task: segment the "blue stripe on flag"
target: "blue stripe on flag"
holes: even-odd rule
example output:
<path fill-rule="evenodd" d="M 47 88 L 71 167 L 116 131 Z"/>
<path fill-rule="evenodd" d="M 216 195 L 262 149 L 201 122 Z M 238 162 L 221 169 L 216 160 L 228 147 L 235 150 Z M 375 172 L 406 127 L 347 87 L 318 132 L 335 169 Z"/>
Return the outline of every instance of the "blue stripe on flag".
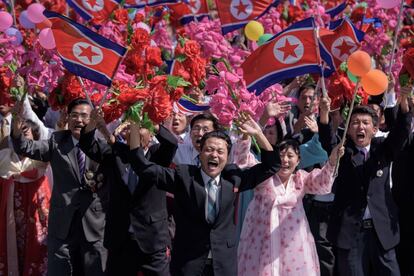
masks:
<path fill-rule="evenodd" d="M 330 15 L 332 17 L 330 18 L 334 18 L 337 15 L 341 13 L 343 11 L 344 11 L 347 5 L 347 1 L 344 1 L 344 2 L 335 7 L 332 8 L 325 11 L 325 13 Z"/>
<path fill-rule="evenodd" d="M 91 40 L 100 45 L 101 47 L 113 50 L 115 52 L 120 56 L 122 57 L 126 53 L 126 49 L 120 45 L 111 41 L 111 40 L 105 38 L 89 29 L 78 23 L 74 21 L 73 21 L 66 17 L 55 12 L 54 12 L 46 10 L 42 13 L 48 18 L 52 18 L 56 17 L 61 19 L 69 23 L 70 24 L 79 31 L 86 37 Z"/>

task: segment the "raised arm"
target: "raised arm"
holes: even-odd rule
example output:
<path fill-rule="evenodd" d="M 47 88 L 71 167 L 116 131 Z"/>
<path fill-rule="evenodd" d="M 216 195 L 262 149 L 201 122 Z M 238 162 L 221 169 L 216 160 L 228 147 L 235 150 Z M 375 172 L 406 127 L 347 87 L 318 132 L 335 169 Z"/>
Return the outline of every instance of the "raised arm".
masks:
<path fill-rule="evenodd" d="M 304 192 L 308 194 L 317 194 L 321 195 L 330 193 L 332 188 L 333 183 L 335 179 L 333 175 L 334 170 L 338 157 L 342 157 L 345 150 L 343 146 L 341 147 L 338 145 L 333 149 L 328 162 L 324 165 L 322 169 L 314 169 L 309 173 L 301 171 L 304 175 L 305 173 L 304 180 Z"/>
<path fill-rule="evenodd" d="M 231 178 L 233 182 L 238 188 L 241 191 L 252 189 L 262 182 L 270 177 L 278 171 L 280 167 L 280 160 L 279 155 L 274 152 L 272 147 L 264 135 L 260 127 L 249 115 L 242 119 L 239 128 L 242 133 L 253 136 L 261 149 L 261 163 L 247 169 L 240 169 L 237 165 L 228 166 L 223 172 L 225 177 Z"/>
<path fill-rule="evenodd" d="M 106 125 L 103 118 L 103 112 L 99 109 L 95 109 L 91 112 L 89 124 L 82 129 L 81 134 L 79 141 L 80 147 L 85 154 L 93 160 L 99 163 L 101 163 L 105 157 L 113 154 L 112 148 L 110 144 L 112 140 L 110 136 L 106 135 L 108 137 L 108 141 L 97 139 L 96 140 L 95 133 L 97 127 L 101 133 L 108 133 L 102 128 L 106 129 Z M 125 145 L 125 152 L 128 152 L 128 147 Z"/>
<path fill-rule="evenodd" d="M 22 115 L 23 118 L 31 121 L 39 127 L 40 137 L 40 139 L 48 139 L 55 130 L 47 128 L 42 121 L 41 121 L 33 110 L 31 106 L 27 97 L 28 96 L 26 96 L 23 102 Z"/>
<path fill-rule="evenodd" d="M 395 123 L 391 128 L 389 134 L 384 142 L 384 146 L 388 153 L 392 161 L 398 154 L 403 148 L 405 143 L 408 139 L 411 132 L 411 127 L 412 115 L 409 111 L 408 100 L 408 95 L 401 94 L 400 105 L 400 110 L 397 116 L 397 119 Z"/>
<path fill-rule="evenodd" d="M 22 132 L 22 120 L 21 113 L 19 112 L 14 115 L 12 122 L 12 129 L 13 127 L 12 136 L 12 140 L 14 149 L 16 153 L 32 159 L 41 161 L 45 162 L 49 162 L 51 160 L 53 145 L 52 141 L 53 137 L 48 140 L 41 140 L 39 141 L 29 140 L 23 137 Z"/>
<path fill-rule="evenodd" d="M 176 138 L 168 129 L 161 125 L 155 127 L 157 132 L 156 137 L 159 142 L 159 146 L 157 146 L 156 150 L 152 152 L 150 160 L 155 163 L 162 166 L 167 167 L 170 165 L 175 155 L 176 151 L 178 147 L 178 142 Z"/>
<path fill-rule="evenodd" d="M 132 123 L 130 127 L 130 146 L 129 159 L 131 166 L 136 174 L 141 177 L 145 177 L 151 183 L 157 186 L 159 189 L 174 193 L 176 189 L 175 178 L 175 170 L 163 167 L 147 160 L 145 157 L 143 150 L 140 146 L 140 142 L 139 127 L 136 123 Z"/>

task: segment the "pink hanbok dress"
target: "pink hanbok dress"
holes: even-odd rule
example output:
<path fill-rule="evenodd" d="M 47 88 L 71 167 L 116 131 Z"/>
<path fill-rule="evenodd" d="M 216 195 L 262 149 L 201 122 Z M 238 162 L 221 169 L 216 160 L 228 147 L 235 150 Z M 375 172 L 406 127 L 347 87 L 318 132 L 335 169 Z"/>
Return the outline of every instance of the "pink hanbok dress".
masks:
<path fill-rule="evenodd" d="M 333 167 L 328 163 L 321 169 L 315 169 L 310 173 L 300 170 L 291 176 L 286 187 L 281 182 L 277 174 L 257 186 L 254 191 L 254 198 L 248 208 L 244 222 L 238 249 L 238 276 L 307 276 L 320 275 L 319 263 L 314 240 L 309 228 L 302 202 L 303 194 L 326 194 L 330 192 L 333 182 Z M 245 159 L 249 151 L 238 150 L 238 158 Z"/>

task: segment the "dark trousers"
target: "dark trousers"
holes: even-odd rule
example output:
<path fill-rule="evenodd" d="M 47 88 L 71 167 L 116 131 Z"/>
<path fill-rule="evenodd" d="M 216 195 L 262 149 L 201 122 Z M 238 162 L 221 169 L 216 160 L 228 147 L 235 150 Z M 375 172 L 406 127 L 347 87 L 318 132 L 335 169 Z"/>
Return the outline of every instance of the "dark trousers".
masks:
<path fill-rule="evenodd" d="M 146 276 L 169 276 L 169 260 L 166 249 L 161 250 L 150 254 L 146 254 L 140 250 L 136 241 L 130 237 L 118 250 L 109 250 L 107 275 L 114 276 L 122 275 L 123 276 L 137 276 L 138 271 L 140 271 Z"/>
<path fill-rule="evenodd" d="M 414 230 L 414 222 L 412 221 L 411 214 L 400 212 L 400 243 L 396 249 L 397 257 L 400 267 L 401 275 L 406 276 L 414 276 L 414 236 L 413 238 Z M 406 210 L 410 210 L 408 207 Z"/>
<path fill-rule="evenodd" d="M 354 248 L 348 249 L 337 248 L 337 259 L 338 271 L 340 276 L 399 276 L 400 272 L 396 257 L 396 253 L 394 248 L 389 250 L 384 250 L 373 228 L 366 229 L 362 228 L 360 232 L 355 236 L 356 244 Z"/>
<path fill-rule="evenodd" d="M 328 222 L 331 214 L 332 202 L 324 202 L 316 201 L 308 198 L 304 200 L 304 205 L 311 232 L 313 234 L 319 259 L 320 268 L 321 276 L 333 276 L 334 272 L 335 258 L 332 244 L 327 240 L 326 235 L 328 226 Z"/>
<path fill-rule="evenodd" d="M 103 241 L 99 240 L 94 242 L 88 242 L 85 237 L 82 224 L 82 216 L 77 212 L 74 216 L 67 238 L 63 240 L 49 235 L 47 240 L 48 244 L 48 275 L 53 276 L 59 275 L 66 276 L 95 276 L 104 275 L 107 257 L 107 251 L 103 245 Z"/>

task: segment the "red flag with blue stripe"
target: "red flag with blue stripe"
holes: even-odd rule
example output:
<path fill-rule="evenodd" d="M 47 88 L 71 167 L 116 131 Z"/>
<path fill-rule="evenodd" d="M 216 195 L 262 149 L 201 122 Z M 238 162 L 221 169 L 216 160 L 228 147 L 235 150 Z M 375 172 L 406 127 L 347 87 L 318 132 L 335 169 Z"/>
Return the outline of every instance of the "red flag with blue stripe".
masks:
<path fill-rule="evenodd" d="M 332 8 L 325 10 L 325 13 L 331 15 L 329 16 L 333 19 L 336 16 L 343 12 L 346 8 L 348 4 L 347 1 L 347 0 Z"/>
<path fill-rule="evenodd" d="M 52 22 L 52 29 L 58 53 L 62 60 L 63 64 L 67 70 L 76 75 L 110 87 L 112 80 L 122 59 L 126 52 L 125 48 L 109 40 L 87 28 L 75 22 L 64 16 L 54 12 L 48 11 L 44 11 L 44 15 Z"/>
<path fill-rule="evenodd" d="M 118 8 L 122 0 L 67 0 L 68 5 L 74 9 L 81 17 L 88 21 L 93 20 L 98 24 L 107 20 L 115 9 Z"/>
<path fill-rule="evenodd" d="M 182 25 L 188 24 L 190 22 L 196 20 L 194 19 L 200 20 L 204 17 L 209 15 L 208 7 L 206 0 L 186 0 L 181 3 L 171 4 L 166 7 L 171 10 L 171 19 L 178 22 Z"/>
<path fill-rule="evenodd" d="M 276 0 L 216 0 L 216 4 L 218 12 L 219 17 L 222 25 L 222 33 L 225 34 L 240 28 L 247 24 L 249 21 L 254 20 L 266 13 L 269 8 L 278 4 L 280 0 L 274 1 Z"/>
<path fill-rule="evenodd" d="M 186 99 L 181 98 L 179 101 L 173 103 L 173 111 L 177 113 L 181 113 L 187 116 L 192 116 L 208 110 L 211 106 L 204 104 L 196 104 Z"/>
<path fill-rule="evenodd" d="M 146 6 L 150 6 L 152 7 L 162 5 L 175 3 L 179 3 L 181 1 L 179 0 L 126 0 L 124 6 L 126 8 L 135 8 L 140 9 L 138 8 L 143 8 Z"/>
<path fill-rule="evenodd" d="M 268 87 L 284 79 L 293 77 L 309 73 L 321 73 L 321 69 L 314 31 L 315 22 L 313 18 L 309 18 L 293 24 L 288 28 L 272 37 L 269 41 L 255 50 L 245 61 L 242 66 L 247 87 L 249 91 L 254 92 L 258 95 Z"/>
<path fill-rule="evenodd" d="M 364 37 L 364 33 L 356 28 L 348 18 L 346 18 L 331 22 L 330 27 L 331 32 L 321 33 L 320 37 L 321 45 L 321 52 L 325 50 L 328 54 L 328 57 L 323 59 L 328 63 L 330 68 L 325 69 L 324 75 L 329 76 L 339 68 L 342 62 L 343 62 L 354 52 L 359 48 L 362 41 Z"/>

